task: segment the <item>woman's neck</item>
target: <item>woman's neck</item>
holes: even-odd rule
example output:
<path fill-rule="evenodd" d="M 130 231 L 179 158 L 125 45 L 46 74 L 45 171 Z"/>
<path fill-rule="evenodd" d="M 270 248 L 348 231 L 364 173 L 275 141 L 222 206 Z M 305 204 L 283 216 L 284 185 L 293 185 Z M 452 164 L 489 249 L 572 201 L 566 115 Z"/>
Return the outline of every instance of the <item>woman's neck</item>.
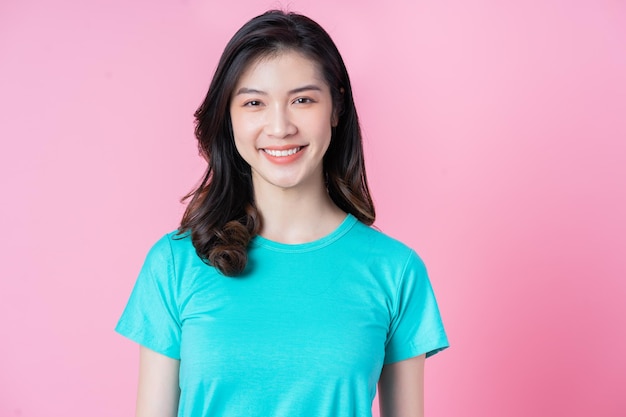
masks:
<path fill-rule="evenodd" d="M 346 214 L 334 204 L 323 185 L 315 187 L 284 189 L 265 184 L 255 188 L 255 205 L 261 216 L 261 229 L 259 234 L 265 238 L 282 243 L 293 244 L 310 242 L 326 236 L 337 228 L 345 218 Z"/>

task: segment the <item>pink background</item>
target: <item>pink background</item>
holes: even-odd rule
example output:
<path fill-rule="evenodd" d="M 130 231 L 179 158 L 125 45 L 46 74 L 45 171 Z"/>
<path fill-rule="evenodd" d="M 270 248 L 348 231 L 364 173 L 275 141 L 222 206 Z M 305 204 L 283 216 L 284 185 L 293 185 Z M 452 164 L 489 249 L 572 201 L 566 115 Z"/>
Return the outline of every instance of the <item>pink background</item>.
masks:
<path fill-rule="evenodd" d="M 334 37 L 350 70 L 365 135 L 367 161 L 381 229 L 413 246 L 427 262 L 453 347 L 427 361 L 426 406 L 427 416 L 625 416 L 626 408 L 626 3 L 616 0 L 438 1 L 295 0 L 283 3 L 318 20 Z M 202 170 L 192 134 L 192 114 L 202 99 L 221 50 L 234 31 L 250 17 L 281 3 L 273 1 L 154 1 L 4 0 L 0 5 L 0 181 L 2 193 L 0 257 L 0 416 L 125 416 L 133 413 L 139 348 L 112 331 L 149 246 L 164 233 L 175 228 L 184 207 L 177 200 L 194 185 Z"/>

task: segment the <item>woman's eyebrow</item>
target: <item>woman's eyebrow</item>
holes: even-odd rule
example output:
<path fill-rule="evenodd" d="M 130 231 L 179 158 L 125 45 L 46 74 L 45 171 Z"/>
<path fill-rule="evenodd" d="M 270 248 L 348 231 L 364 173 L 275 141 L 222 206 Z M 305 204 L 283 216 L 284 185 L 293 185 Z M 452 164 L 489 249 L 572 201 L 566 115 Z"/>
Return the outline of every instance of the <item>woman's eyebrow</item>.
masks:
<path fill-rule="evenodd" d="M 304 86 L 289 91 L 289 94 L 295 94 L 300 93 L 305 91 L 309 91 L 313 90 L 314 91 L 322 91 L 321 87 L 318 86 L 313 84 L 312 84 Z"/>
<path fill-rule="evenodd" d="M 315 84 L 312 84 L 296 88 L 289 91 L 288 94 L 295 94 L 300 93 L 306 91 L 322 91 L 322 88 Z M 252 88 L 242 87 L 237 91 L 235 95 L 251 94 L 264 95 L 268 95 L 268 93 L 261 90 L 256 89 Z"/>
<path fill-rule="evenodd" d="M 239 89 L 235 95 L 249 94 L 266 95 L 267 95 L 267 93 L 260 90 L 249 88 L 243 87 Z"/>

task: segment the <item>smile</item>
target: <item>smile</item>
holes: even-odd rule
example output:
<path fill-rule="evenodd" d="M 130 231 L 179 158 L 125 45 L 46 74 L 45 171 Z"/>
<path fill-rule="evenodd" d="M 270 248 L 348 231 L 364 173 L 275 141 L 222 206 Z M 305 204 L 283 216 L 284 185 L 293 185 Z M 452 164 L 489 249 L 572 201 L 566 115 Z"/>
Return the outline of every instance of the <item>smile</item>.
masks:
<path fill-rule="evenodd" d="M 303 148 L 301 147 L 298 147 L 294 148 L 285 150 L 281 150 L 263 149 L 263 151 L 270 155 L 274 157 L 284 157 L 292 155 L 298 152 Z"/>

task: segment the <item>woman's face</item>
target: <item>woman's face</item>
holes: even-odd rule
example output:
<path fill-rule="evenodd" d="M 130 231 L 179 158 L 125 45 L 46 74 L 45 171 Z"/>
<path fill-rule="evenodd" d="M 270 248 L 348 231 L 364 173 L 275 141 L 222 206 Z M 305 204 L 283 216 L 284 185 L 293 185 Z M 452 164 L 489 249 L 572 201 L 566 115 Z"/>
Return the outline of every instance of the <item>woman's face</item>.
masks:
<path fill-rule="evenodd" d="M 261 58 L 251 63 L 239 79 L 230 102 L 230 112 L 236 149 L 251 168 L 253 184 L 257 193 L 261 188 L 274 187 L 285 189 L 299 188 L 305 190 L 310 187 L 324 187 L 322 159 L 330 143 L 333 123 L 333 106 L 330 90 L 315 62 L 294 51 L 286 51 L 277 55 Z"/>

